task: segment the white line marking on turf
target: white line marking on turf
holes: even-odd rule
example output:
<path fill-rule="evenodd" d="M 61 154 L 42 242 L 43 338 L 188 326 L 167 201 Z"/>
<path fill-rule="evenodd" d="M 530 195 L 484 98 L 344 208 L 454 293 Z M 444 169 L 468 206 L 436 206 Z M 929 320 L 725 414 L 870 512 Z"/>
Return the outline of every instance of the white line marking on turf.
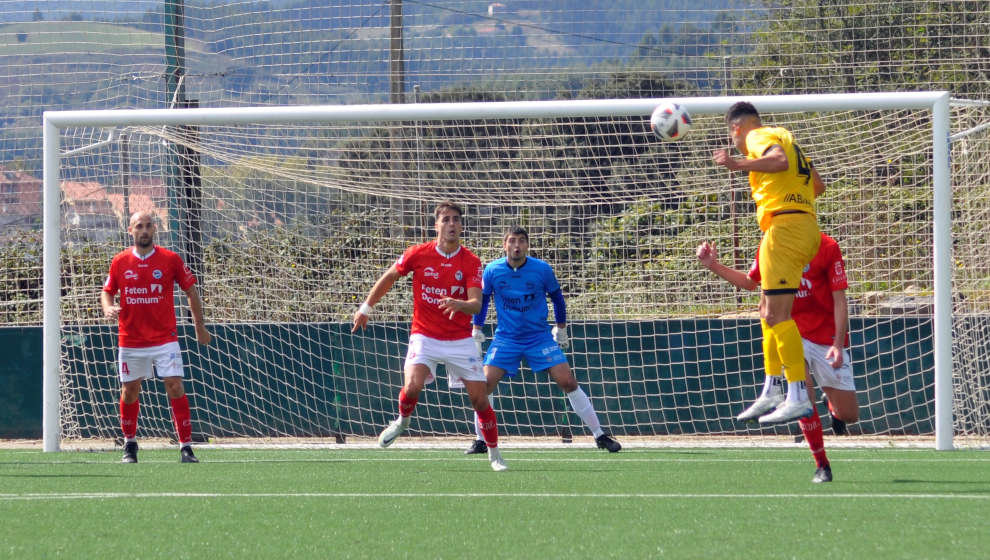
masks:
<path fill-rule="evenodd" d="M 825 498 L 842 499 L 870 499 L 941 500 L 945 499 L 990 500 L 990 495 L 980 494 L 904 494 L 882 493 L 861 494 L 849 493 L 828 494 L 810 493 L 806 494 L 790 493 L 749 494 L 703 493 L 531 493 L 524 492 L 512 493 L 332 493 L 312 492 L 290 493 L 184 493 L 164 492 L 160 493 L 96 492 L 92 493 L 46 493 L 0 494 L 0 501 L 84 500 L 151 498 L 372 498 L 510 498 L 613 499 L 619 498 L 660 499 L 821 499 Z"/>
<path fill-rule="evenodd" d="M 217 464 L 313 463 L 392 463 L 415 462 L 480 462 L 484 458 L 449 456 L 397 456 L 391 454 L 374 457 L 355 457 L 344 451 L 340 454 L 322 454 L 318 456 L 289 456 L 272 458 L 270 453 L 256 456 L 238 453 L 241 457 L 233 458 L 221 457 L 211 458 L 208 453 L 200 457 L 204 463 Z M 528 456 L 508 455 L 515 462 L 538 463 L 697 463 L 791 463 L 805 460 L 805 456 L 797 457 L 696 457 L 630 456 L 564 457 L 549 454 L 533 457 L 534 452 L 525 452 Z M 872 458 L 848 457 L 840 455 L 836 462 L 847 463 L 888 463 L 892 460 L 904 463 L 931 463 L 949 465 L 956 463 L 990 463 L 990 455 L 983 457 L 963 457 L 927 458 L 896 457 Z M 117 464 L 117 459 L 107 460 L 26 461 L 15 463 L 19 466 L 30 465 L 72 465 Z M 175 459 L 141 459 L 142 464 L 179 464 Z M 13 463 L 0 463 L 7 466 Z"/>

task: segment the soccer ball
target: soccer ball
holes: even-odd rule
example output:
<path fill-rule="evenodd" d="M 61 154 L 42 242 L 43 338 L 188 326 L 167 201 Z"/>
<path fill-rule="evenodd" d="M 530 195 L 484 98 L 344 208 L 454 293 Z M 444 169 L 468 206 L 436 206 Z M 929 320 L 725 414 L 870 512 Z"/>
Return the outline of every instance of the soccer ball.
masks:
<path fill-rule="evenodd" d="M 651 119 L 651 127 L 654 133 L 664 141 L 676 141 L 680 140 L 690 131 L 692 122 L 691 117 L 685 107 L 675 103 L 663 103 L 656 108 L 652 114 Z"/>

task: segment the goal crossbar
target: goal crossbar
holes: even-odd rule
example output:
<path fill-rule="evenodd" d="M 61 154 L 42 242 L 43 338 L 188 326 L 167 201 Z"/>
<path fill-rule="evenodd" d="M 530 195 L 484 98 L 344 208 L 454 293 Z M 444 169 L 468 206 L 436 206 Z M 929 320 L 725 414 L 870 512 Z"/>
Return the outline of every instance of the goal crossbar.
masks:
<path fill-rule="evenodd" d="M 58 451 L 60 443 L 59 421 L 60 297 L 61 226 L 59 173 L 61 132 L 70 127 L 156 126 L 355 122 L 463 120 L 469 119 L 570 118 L 648 116 L 658 104 L 671 101 L 682 104 L 694 115 L 724 113 L 734 102 L 746 100 L 752 103 L 762 112 L 868 111 L 909 109 L 930 111 L 932 125 L 933 211 L 935 444 L 938 450 L 953 449 L 952 395 L 951 194 L 949 159 L 949 93 L 944 91 L 731 97 L 692 97 L 648 99 L 370 105 L 337 105 L 274 107 L 100 110 L 86 111 L 50 111 L 43 114 L 43 225 L 44 229 L 43 396 L 43 434 L 45 451 Z"/>
<path fill-rule="evenodd" d="M 843 94 L 717 97 L 690 97 L 590 100 L 573 100 L 404 104 L 327 105 L 274 107 L 200 108 L 54 111 L 44 113 L 45 122 L 59 128 L 74 126 L 104 127 L 120 125 L 212 125 L 254 123 L 273 123 L 407 121 L 474 119 L 604 117 L 649 115 L 656 106 L 664 102 L 682 103 L 692 114 L 721 114 L 737 101 L 749 101 L 761 111 L 772 112 L 842 110 L 932 109 L 939 101 L 948 102 L 948 92 L 892 92 Z"/>

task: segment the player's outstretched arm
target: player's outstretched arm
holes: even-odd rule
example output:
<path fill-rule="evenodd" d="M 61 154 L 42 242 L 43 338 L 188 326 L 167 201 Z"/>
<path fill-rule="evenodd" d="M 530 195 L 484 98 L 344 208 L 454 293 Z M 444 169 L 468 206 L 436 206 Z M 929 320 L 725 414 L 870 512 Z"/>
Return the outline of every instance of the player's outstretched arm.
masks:
<path fill-rule="evenodd" d="M 212 337 L 205 324 L 203 308 L 203 304 L 196 286 L 192 285 L 186 290 L 184 290 L 188 300 L 194 323 L 198 343 L 202 345 L 206 345 L 210 344 Z"/>
<path fill-rule="evenodd" d="M 696 251 L 696 255 L 700 263 L 706 268 L 710 270 L 720 277 L 741 289 L 752 291 L 757 290 L 758 284 L 744 272 L 730 268 L 719 262 L 716 247 L 707 241 L 699 245 Z"/>
<path fill-rule="evenodd" d="M 398 271 L 394 263 L 390 268 L 385 271 L 372 288 L 366 299 L 355 312 L 353 316 L 353 320 L 352 333 L 365 328 L 368 322 L 374 306 L 379 302 L 401 276 Z"/>
<path fill-rule="evenodd" d="M 753 159 L 737 158 L 733 157 L 727 149 L 721 149 L 716 151 L 713 156 L 715 163 L 733 171 L 738 171 L 770 173 L 785 171 L 789 168 L 789 161 L 786 153 L 780 145 L 773 145 L 761 157 Z"/>

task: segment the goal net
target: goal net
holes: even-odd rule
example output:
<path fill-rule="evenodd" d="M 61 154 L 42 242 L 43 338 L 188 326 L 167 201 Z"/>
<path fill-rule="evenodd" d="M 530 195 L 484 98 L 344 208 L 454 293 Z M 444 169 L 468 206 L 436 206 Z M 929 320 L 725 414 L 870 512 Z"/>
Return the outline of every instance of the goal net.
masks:
<path fill-rule="evenodd" d="M 662 100 L 404 105 L 47 113 L 46 134 L 62 155 L 46 158 L 46 200 L 62 202 L 45 223 L 60 224 L 61 243 L 45 247 L 61 274 L 47 273 L 46 306 L 46 441 L 119 436 L 115 325 L 101 318 L 99 293 L 112 256 L 131 243 L 125 231 L 128 214 L 144 209 L 157 215 L 159 244 L 179 252 L 198 277 L 214 344 L 198 347 L 185 303 L 178 299 L 180 336 L 195 434 L 207 438 L 373 438 L 394 417 L 412 305 L 409 279 L 401 280 L 377 307 L 368 331 L 351 334 L 351 316 L 379 275 L 410 245 L 433 239 L 432 212 L 437 202 L 450 198 L 466 207 L 464 243 L 487 262 L 500 257 L 505 228 L 518 223 L 530 231 L 532 254 L 553 264 L 567 300 L 572 342 L 568 359 L 607 429 L 621 439 L 661 436 L 764 436 L 797 433 L 795 426 L 755 429 L 733 420 L 758 394 L 763 377 L 756 293 L 739 292 L 698 265 L 694 248 L 705 239 L 714 243 L 724 264 L 748 270 L 760 238 L 744 174 L 731 174 L 711 162 L 712 150 L 727 143 L 723 114 L 733 98 L 680 99 L 694 113 L 694 128 L 682 142 L 662 143 L 649 131 L 649 113 Z M 986 444 L 990 439 L 990 179 L 986 105 L 951 104 L 951 168 L 933 140 L 933 94 L 864 94 L 753 98 L 768 124 L 790 128 L 829 186 L 817 204 L 821 229 L 840 242 L 848 269 L 853 363 L 862 419 L 849 427 L 852 435 L 934 438 L 940 416 L 950 444 Z M 547 375 L 526 370 L 499 385 L 492 399 L 504 438 L 585 438 L 587 431 Z M 473 414 L 465 394 L 439 377 L 420 397 L 409 436 L 472 439 Z M 138 437 L 172 437 L 173 431 L 165 392 L 154 382 L 145 384 Z"/>

